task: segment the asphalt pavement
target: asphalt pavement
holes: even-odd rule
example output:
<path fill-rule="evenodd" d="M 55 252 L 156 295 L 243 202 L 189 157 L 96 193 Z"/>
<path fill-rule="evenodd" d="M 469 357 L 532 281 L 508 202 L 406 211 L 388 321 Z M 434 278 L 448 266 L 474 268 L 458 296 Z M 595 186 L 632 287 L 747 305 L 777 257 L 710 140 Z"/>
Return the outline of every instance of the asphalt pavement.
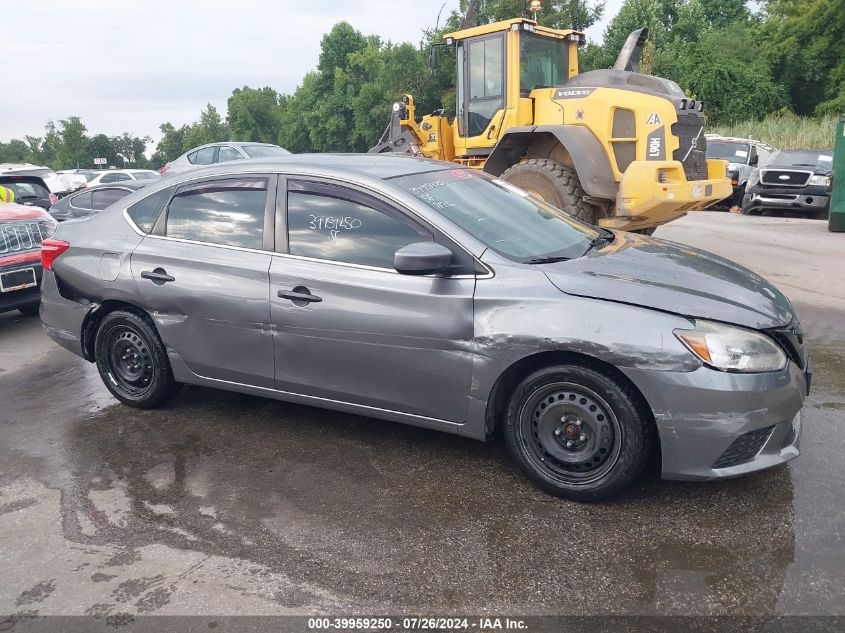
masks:
<path fill-rule="evenodd" d="M 622 497 L 600 504 L 577 504 L 548 496 L 534 488 L 514 467 L 501 442 L 483 443 L 371 419 L 200 388 L 188 388 L 164 410 L 137 411 L 116 403 L 101 383 L 94 366 L 51 343 L 36 320 L 11 313 L 0 316 L 0 613 L 18 621 L 49 614 L 95 615 L 115 625 L 143 614 L 423 613 L 788 615 L 845 613 L 845 236 L 827 234 L 825 222 L 696 212 L 655 234 L 725 255 L 768 277 L 792 299 L 807 333 L 815 368 L 813 390 L 805 409 L 801 457 L 785 466 L 733 480 L 705 483 L 663 482 L 653 470 Z"/>

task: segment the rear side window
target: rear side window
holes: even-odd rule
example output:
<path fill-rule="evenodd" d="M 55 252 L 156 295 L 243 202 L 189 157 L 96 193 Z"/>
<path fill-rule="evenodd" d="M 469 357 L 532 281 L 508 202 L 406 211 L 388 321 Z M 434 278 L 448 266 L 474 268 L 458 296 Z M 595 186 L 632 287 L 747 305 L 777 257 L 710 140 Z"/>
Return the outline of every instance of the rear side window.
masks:
<path fill-rule="evenodd" d="M 196 151 L 188 155 L 188 159 L 190 163 L 198 165 L 207 165 L 212 164 L 213 160 L 215 147 L 208 147 Z"/>
<path fill-rule="evenodd" d="M 131 206 L 127 209 L 127 213 L 137 227 L 144 233 L 150 233 L 157 219 L 165 205 L 170 198 L 173 192 L 173 187 L 162 190 L 152 194 Z"/>
<path fill-rule="evenodd" d="M 92 210 L 92 192 L 89 191 L 75 196 L 71 197 L 70 202 L 71 206 L 75 208 L 87 210 Z"/>
<path fill-rule="evenodd" d="M 288 227 L 289 251 L 291 255 L 393 269 L 395 252 L 402 247 L 415 242 L 432 241 L 434 237 L 424 229 L 399 216 L 374 207 L 381 206 L 375 201 L 372 206 L 358 194 L 338 187 L 309 185 L 307 190 L 289 190 L 288 195 Z"/>
<path fill-rule="evenodd" d="M 93 209 L 98 210 L 102 210 L 129 194 L 129 192 L 123 189 L 110 189 L 97 190 L 92 192 L 93 198 Z"/>
<path fill-rule="evenodd" d="M 103 175 L 99 182 L 104 183 L 110 183 L 120 181 L 122 174 L 114 173 L 108 173 Z"/>
<path fill-rule="evenodd" d="M 207 182 L 183 188 L 176 193 L 168 208 L 166 227 L 166 236 L 177 238 L 245 248 L 262 249 L 267 187 L 267 178 L 243 178 Z"/>

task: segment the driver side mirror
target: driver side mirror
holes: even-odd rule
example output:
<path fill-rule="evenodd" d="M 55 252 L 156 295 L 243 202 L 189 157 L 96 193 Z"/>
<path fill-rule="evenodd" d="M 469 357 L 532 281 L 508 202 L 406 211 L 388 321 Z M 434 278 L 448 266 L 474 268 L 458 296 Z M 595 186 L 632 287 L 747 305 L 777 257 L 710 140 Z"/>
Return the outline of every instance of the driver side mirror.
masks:
<path fill-rule="evenodd" d="M 759 155 L 755 154 L 753 155 L 752 155 L 749 161 L 749 165 L 752 166 L 757 166 L 759 162 Z"/>
<path fill-rule="evenodd" d="M 419 242 L 407 245 L 397 250 L 394 256 L 394 267 L 400 274 L 413 275 L 420 275 L 441 274 L 447 272 L 451 264 L 453 253 L 443 245 L 432 242 Z"/>

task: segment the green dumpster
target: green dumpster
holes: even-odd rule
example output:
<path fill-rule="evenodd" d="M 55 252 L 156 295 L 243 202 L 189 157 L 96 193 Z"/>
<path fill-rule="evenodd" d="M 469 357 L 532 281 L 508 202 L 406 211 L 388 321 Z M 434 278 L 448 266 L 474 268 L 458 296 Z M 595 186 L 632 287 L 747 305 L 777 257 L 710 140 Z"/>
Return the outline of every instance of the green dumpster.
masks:
<path fill-rule="evenodd" d="M 833 189 L 831 198 L 828 228 L 832 232 L 845 232 L 845 116 L 842 116 L 837 125 L 834 145 L 833 174 Z"/>

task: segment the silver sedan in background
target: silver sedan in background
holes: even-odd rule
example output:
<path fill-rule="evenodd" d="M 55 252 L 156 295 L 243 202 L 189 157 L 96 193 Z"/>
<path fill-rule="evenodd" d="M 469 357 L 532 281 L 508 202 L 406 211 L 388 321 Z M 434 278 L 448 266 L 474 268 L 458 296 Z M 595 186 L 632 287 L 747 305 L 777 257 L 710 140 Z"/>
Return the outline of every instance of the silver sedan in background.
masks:
<path fill-rule="evenodd" d="M 263 143 L 249 142 L 236 142 L 219 142 L 203 145 L 187 151 L 177 158 L 164 165 L 159 172 L 162 176 L 171 176 L 198 168 L 220 163 L 255 158 L 275 158 L 291 154 L 287 150 L 276 145 Z"/>
<path fill-rule="evenodd" d="M 500 430 L 516 463 L 535 484 L 550 493 L 576 500 L 597 500 L 622 490 L 637 478 L 652 451 L 659 450 L 664 478 L 699 479 L 729 477 L 780 464 L 798 455 L 801 407 L 809 387 L 810 367 L 799 322 L 786 298 L 765 279 L 725 259 L 675 243 L 587 225 L 504 182 L 474 170 L 412 157 L 311 155 L 268 161 L 240 161 L 191 172 L 147 186 L 92 218 L 64 223 L 43 246 L 44 273 L 41 317 L 47 333 L 66 348 L 96 364 L 108 390 L 125 405 L 154 408 L 171 399 L 181 383 L 213 387 L 366 415 L 488 441 Z"/>

